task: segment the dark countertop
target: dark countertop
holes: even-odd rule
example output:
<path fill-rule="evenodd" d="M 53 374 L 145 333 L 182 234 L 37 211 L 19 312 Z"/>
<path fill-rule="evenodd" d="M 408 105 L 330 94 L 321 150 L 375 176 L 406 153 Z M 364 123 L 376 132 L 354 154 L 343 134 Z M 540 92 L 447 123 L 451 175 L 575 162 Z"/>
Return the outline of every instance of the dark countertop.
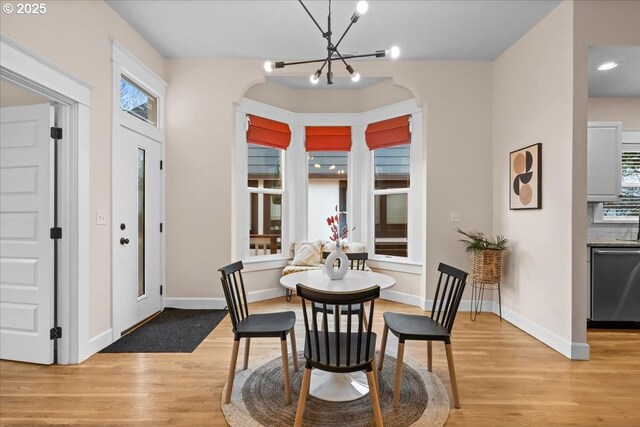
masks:
<path fill-rule="evenodd" d="M 590 239 L 586 242 L 588 247 L 640 247 L 640 241 L 634 240 L 630 241 L 626 240 L 606 239 Z"/>

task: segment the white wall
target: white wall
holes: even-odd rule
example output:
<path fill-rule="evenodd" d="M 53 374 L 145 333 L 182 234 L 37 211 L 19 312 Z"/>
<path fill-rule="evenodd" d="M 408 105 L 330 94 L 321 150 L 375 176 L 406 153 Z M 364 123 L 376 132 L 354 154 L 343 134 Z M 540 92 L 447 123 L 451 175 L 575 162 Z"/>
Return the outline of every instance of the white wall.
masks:
<path fill-rule="evenodd" d="M 111 211 L 111 169 L 112 89 L 111 39 L 116 39 L 163 79 L 165 75 L 165 61 L 152 47 L 107 5 L 101 1 L 48 1 L 46 14 L 28 16 L 0 13 L 0 32 L 22 45 L 83 80 L 92 86 L 90 104 L 90 220 L 90 283 L 79 285 L 89 287 L 91 315 L 89 329 L 90 336 L 96 336 L 110 329 L 111 323 L 111 221 L 107 218 L 107 225 L 95 225 L 96 209 Z"/>
<path fill-rule="evenodd" d="M 623 129 L 640 129 L 640 97 L 590 97 L 588 100 L 588 121 L 621 121 Z"/>
<path fill-rule="evenodd" d="M 167 152 L 167 298 L 224 298 L 219 285 L 217 268 L 232 261 L 232 185 L 235 135 L 234 104 L 241 100 L 248 88 L 264 82 L 261 61 L 180 59 L 168 61 Z M 442 261 L 467 269 L 471 266 L 454 230 L 455 226 L 491 230 L 491 62 L 471 62 L 381 61 L 359 63 L 360 74 L 391 77 L 394 84 L 409 89 L 424 111 L 423 163 L 427 172 L 423 186 L 426 190 L 426 211 L 425 275 L 403 275 L 397 287 L 417 297 L 433 294 L 437 264 Z M 278 270 L 245 274 L 245 280 L 251 292 L 278 288 Z M 462 223 L 451 223 L 448 216 L 451 211 L 462 212 Z M 328 100 L 321 105 L 334 106 L 334 111 L 340 111 L 340 105 Z M 378 102 L 388 105 L 382 97 Z M 306 72 L 303 66 L 297 74 Z M 376 95 L 375 91 L 369 97 L 373 99 Z"/>
<path fill-rule="evenodd" d="M 511 249 L 506 256 L 502 297 L 503 314 L 506 318 L 567 356 L 571 355 L 572 337 L 571 325 L 572 285 L 571 223 L 572 201 L 571 166 L 572 162 L 573 46 L 573 4 L 568 2 L 560 5 L 495 61 L 493 67 L 493 213 L 494 233 L 504 234 L 511 240 Z M 509 152 L 538 142 L 542 142 L 542 210 L 509 210 Z"/>
<path fill-rule="evenodd" d="M 334 208 L 339 202 L 339 180 L 317 179 L 310 178 L 308 188 L 308 230 L 307 235 L 309 241 L 324 240 L 328 240 L 331 234 L 325 218 L 335 214 Z"/>

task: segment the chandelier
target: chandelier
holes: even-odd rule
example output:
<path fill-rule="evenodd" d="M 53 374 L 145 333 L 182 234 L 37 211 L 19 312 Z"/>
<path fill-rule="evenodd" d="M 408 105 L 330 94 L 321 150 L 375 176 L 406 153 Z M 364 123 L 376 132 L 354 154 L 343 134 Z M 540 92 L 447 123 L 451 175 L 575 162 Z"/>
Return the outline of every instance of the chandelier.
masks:
<path fill-rule="evenodd" d="M 329 0 L 329 11 L 327 21 L 327 31 L 324 31 L 302 1 L 298 0 L 308 15 L 327 41 L 327 54 L 325 58 L 304 61 L 290 62 L 279 61 L 275 62 L 267 60 L 264 64 L 264 70 L 269 73 L 275 69 L 279 69 L 288 66 L 313 63 L 322 63 L 315 73 L 310 76 L 310 82 L 317 85 L 325 67 L 327 67 L 326 76 L 328 85 L 333 84 L 332 61 L 341 61 L 350 75 L 353 82 L 358 82 L 360 79 L 360 74 L 356 72 L 352 66 L 346 62 L 350 59 L 372 57 L 380 58 L 389 56 L 393 59 L 398 58 L 400 52 L 398 47 L 394 46 L 386 50 L 378 50 L 372 53 L 366 54 L 347 54 L 343 55 L 339 52 L 338 47 L 350 29 L 368 9 L 368 3 L 362 0 L 357 3 L 356 9 L 351 18 L 348 26 L 335 45 L 332 41 L 331 10 L 331 0 Z"/>

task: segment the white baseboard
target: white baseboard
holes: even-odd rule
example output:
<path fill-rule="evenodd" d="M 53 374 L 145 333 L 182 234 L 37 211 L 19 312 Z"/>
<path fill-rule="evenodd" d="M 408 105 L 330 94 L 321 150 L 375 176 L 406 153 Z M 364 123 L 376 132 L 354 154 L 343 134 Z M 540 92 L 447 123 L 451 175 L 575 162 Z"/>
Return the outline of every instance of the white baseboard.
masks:
<path fill-rule="evenodd" d="M 165 308 L 192 309 L 224 309 L 226 306 L 226 302 L 224 298 L 165 298 Z"/>
<path fill-rule="evenodd" d="M 100 351 L 109 345 L 113 342 L 112 335 L 113 334 L 112 329 L 109 329 L 95 336 L 89 340 L 87 348 L 88 353 L 86 357 L 80 358 L 83 360 Z"/>
<path fill-rule="evenodd" d="M 414 295 L 396 291 L 388 290 L 383 290 L 380 295 L 383 299 L 404 304 L 415 306 L 421 308 L 425 311 L 425 307 L 426 300 L 419 296 Z"/>
<path fill-rule="evenodd" d="M 557 351 L 566 357 L 573 360 L 589 360 L 589 345 L 586 343 L 576 343 L 566 340 L 555 333 L 521 316 L 510 309 L 503 306 L 502 311 L 503 319 L 509 322 L 523 331 L 545 344 Z"/>
<path fill-rule="evenodd" d="M 224 309 L 227 305 L 224 298 L 165 298 L 165 307 L 168 308 L 191 309 Z M 285 293 L 284 288 L 279 286 L 280 287 L 257 291 L 248 292 L 247 296 L 247 300 L 249 303 L 267 300 L 283 296 Z"/>

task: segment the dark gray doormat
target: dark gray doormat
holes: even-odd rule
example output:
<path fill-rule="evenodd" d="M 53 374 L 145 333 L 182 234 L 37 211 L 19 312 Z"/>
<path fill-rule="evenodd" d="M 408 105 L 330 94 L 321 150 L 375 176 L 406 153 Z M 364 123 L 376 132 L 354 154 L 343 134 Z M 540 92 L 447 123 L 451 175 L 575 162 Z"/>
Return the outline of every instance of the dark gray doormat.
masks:
<path fill-rule="evenodd" d="M 211 332 L 227 314 L 227 310 L 188 310 L 167 308 L 153 319 L 102 350 L 101 353 L 160 353 L 193 352 L 198 346 Z"/>

